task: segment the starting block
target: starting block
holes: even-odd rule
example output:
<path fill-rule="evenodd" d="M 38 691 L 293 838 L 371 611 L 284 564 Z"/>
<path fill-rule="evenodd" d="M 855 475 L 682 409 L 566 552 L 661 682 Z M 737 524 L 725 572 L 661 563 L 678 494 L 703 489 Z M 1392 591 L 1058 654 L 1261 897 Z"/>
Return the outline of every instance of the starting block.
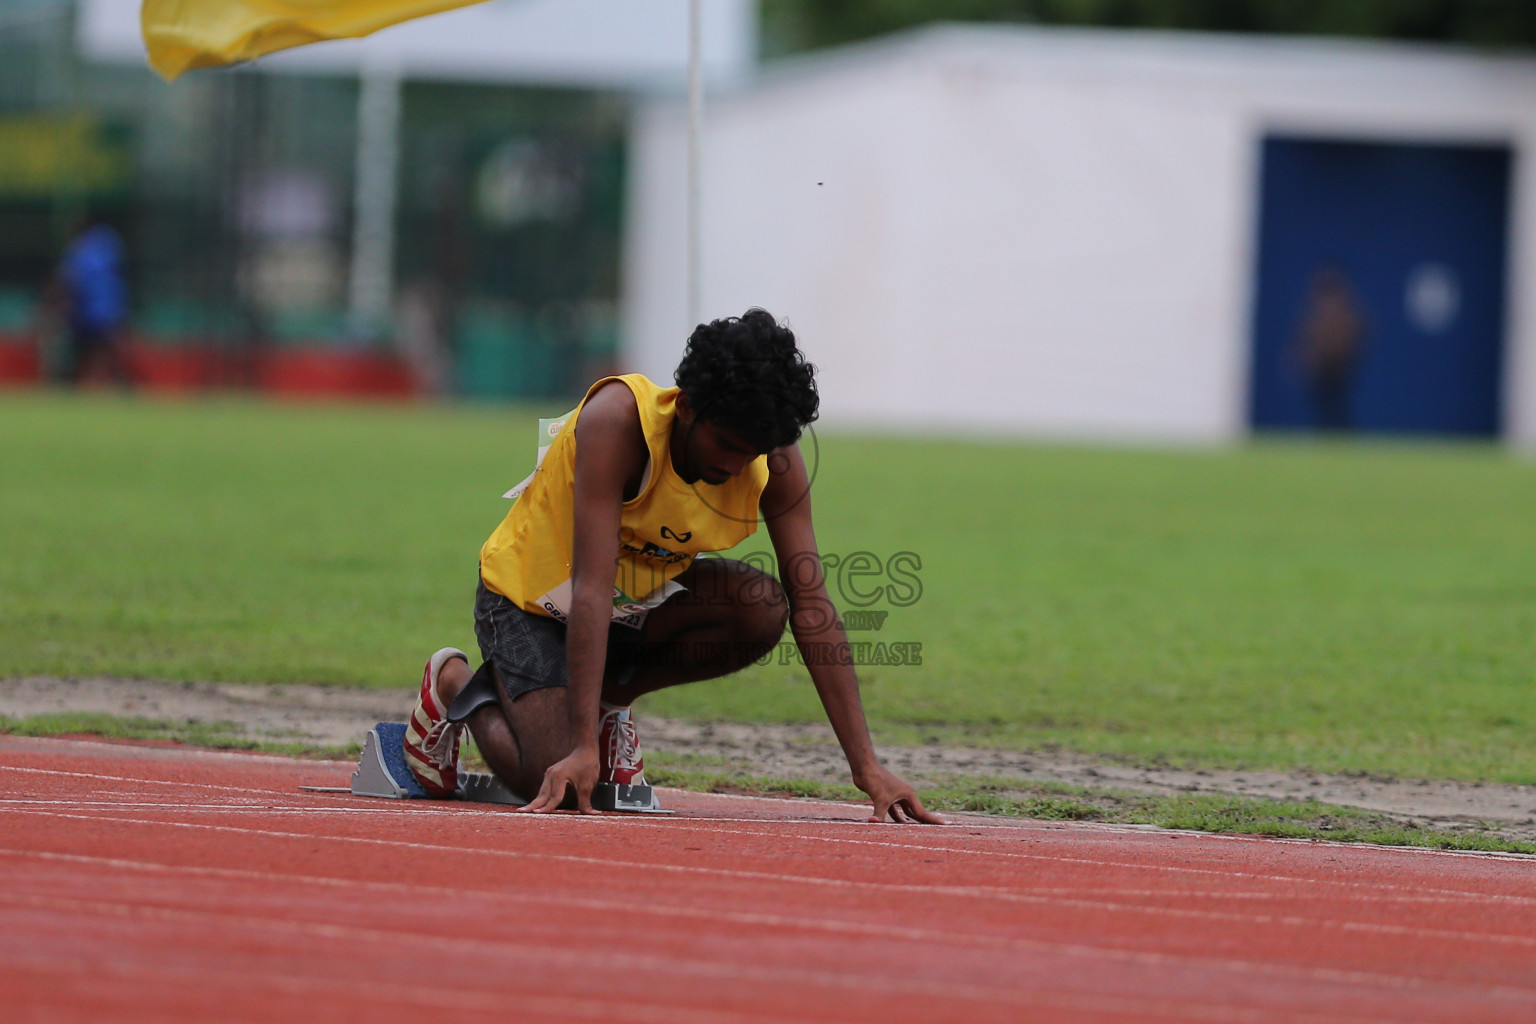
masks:
<path fill-rule="evenodd" d="M 431 798 L 407 767 L 403 753 L 404 723 L 378 723 L 367 735 L 358 768 L 352 776 L 350 790 L 354 795 L 394 799 L 427 799 Z M 520 806 L 526 804 L 490 773 L 464 772 L 455 798 L 474 801 Z"/>
<path fill-rule="evenodd" d="M 644 784 L 634 786 L 609 783 L 597 783 L 590 798 L 592 806 L 595 810 L 666 814 L 671 813 L 662 809 L 651 786 Z"/>
<path fill-rule="evenodd" d="M 406 727 L 405 723 L 378 723 L 367 735 L 358 767 L 351 779 L 350 792 L 355 795 L 391 799 L 431 799 L 404 762 L 403 743 Z M 594 788 L 592 806 L 600 810 L 665 814 L 649 785 L 628 786 L 600 783 Z M 455 799 L 522 807 L 527 801 L 513 793 L 493 774 L 482 772 L 462 772 Z"/>

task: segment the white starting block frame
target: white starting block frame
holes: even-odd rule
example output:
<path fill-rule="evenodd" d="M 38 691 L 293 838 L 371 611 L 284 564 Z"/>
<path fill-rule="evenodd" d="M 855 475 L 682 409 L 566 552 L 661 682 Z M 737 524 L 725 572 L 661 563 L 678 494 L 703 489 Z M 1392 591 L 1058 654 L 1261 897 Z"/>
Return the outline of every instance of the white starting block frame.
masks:
<path fill-rule="evenodd" d="M 353 795 L 389 799 L 431 799 L 405 764 L 403 742 L 406 727 L 405 723 L 378 723 L 367 735 L 358 766 L 351 779 L 350 791 Z M 637 813 L 672 813 L 662 809 L 651 787 L 647 785 L 629 786 L 601 783 L 595 787 L 592 797 L 593 809 Z M 454 799 L 521 807 L 528 802 L 516 795 L 491 773 L 463 771 Z"/>

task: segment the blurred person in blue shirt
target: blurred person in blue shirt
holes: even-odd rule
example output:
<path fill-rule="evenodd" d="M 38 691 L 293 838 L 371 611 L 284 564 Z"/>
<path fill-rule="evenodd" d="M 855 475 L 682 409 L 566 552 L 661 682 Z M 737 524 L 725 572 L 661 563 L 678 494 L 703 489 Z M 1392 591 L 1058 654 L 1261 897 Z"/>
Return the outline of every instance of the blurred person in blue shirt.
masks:
<path fill-rule="evenodd" d="M 128 314 L 128 297 L 123 268 L 125 247 L 118 232 L 99 218 L 89 216 L 81 220 L 63 254 L 58 275 L 58 292 L 67 316 L 70 341 L 68 379 L 76 385 L 97 375 L 100 367 L 118 384 L 127 385 L 128 377 L 121 345 L 121 334 Z"/>

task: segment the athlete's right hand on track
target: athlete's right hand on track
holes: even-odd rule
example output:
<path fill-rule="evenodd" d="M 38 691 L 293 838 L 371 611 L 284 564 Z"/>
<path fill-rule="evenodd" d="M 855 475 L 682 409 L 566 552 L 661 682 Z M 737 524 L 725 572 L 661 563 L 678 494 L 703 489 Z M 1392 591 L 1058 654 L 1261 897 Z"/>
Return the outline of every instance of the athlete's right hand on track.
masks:
<path fill-rule="evenodd" d="M 591 805 L 591 794 L 596 783 L 599 769 L 597 748 L 583 745 L 545 771 L 541 790 L 528 804 L 517 810 L 542 813 L 560 809 L 568 790 L 574 790 L 577 810 L 584 814 L 597 814 Z"/>
<path fill-rule="evenodd" d="M 882 766 L 876 765 L 868 777 L 855 780 L 857 785 L 870 796 L 873 804 L 873 815 L 868 819 L 872 824 L 888 820 L 898 823 L 948 824 L 943 817 L 925 809 L 912 786 Z"/>

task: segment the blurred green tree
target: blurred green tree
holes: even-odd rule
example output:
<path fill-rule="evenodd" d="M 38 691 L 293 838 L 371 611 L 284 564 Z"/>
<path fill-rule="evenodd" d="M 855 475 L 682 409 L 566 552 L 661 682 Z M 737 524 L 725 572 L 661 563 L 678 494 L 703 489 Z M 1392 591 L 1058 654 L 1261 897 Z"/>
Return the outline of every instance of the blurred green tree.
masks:
<path fill-rule="evenodd" d="M 1455 42 L 1495 47 L 1536 48 L 1536 0 L 763 0 L 764 47 L 770 56 L 846 43 L 934 21 L 978 21 L 1364 37 Z"/>

